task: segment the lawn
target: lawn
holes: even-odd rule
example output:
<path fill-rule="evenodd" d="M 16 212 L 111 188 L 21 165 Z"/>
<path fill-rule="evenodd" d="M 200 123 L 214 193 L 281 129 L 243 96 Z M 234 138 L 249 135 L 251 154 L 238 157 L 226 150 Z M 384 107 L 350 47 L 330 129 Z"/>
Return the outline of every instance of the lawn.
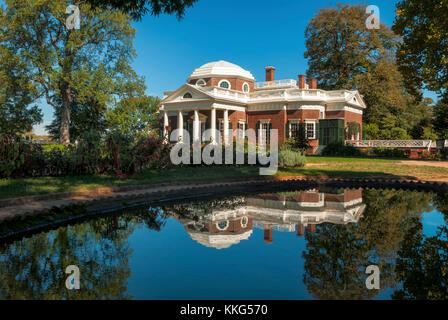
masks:
<path fill-rule="evenodd" d="M 80 190 L 89 190 L 97 188 L 122 186 L 142 184 L 154 184 L 170 182 L 206 181 L 216 181 L 228 179 L 255 177 L 259 176 L 259 168 L 254 166 L 216 166 L 210 167 L 205 166 L 201 167 L 176 167 L 160 171 L 151 170 L 126 178 L 119 178 L 110 175 L 30 178 L 20 179 L 6 179 L 0 180 L 0 198 L 8 198 L 21 196 Z M 307 158 L 308 162 L 306 168 L 280 168 L 276 176 L 312 176 L 335 177 L 368 177 L 422 179 L 429 180 L 448 181 L 448 168 L 426 165 L 417 166 L 406 164 L 399 160 L 329 157 L 312 156 Z"/>

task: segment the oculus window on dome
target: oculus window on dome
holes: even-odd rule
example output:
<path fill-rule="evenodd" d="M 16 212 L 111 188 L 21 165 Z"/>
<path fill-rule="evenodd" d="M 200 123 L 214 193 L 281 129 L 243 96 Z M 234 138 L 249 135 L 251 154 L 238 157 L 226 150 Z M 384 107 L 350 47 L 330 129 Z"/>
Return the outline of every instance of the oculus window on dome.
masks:
<path fill-rule="evenodd" d="M 206 84 L 206 83 L 204 79 L 199 79 L 196 83 L 197 86 L 205 86 Z"/>
<path fill-rule="evenodd" d="M 218 229 L 222 231 L 227 229 L 228 225 L 229 225 L 228 221 L 220 221 L 222 222 L 218 222 L 216 225 Z"/>
<path fill-rule="evenodd" d="M 243 92 L 245 93 L 249 93 L 250 89 L 249 85 L 246 83 L 244 83 L 243 86 Z"/>
<path fill-rule="evenodd" d="M 231 88 L 230 84 L 227 80 L 223 80 L 219 82 L 219 86 L 220 88 L 229 89 Z"/>

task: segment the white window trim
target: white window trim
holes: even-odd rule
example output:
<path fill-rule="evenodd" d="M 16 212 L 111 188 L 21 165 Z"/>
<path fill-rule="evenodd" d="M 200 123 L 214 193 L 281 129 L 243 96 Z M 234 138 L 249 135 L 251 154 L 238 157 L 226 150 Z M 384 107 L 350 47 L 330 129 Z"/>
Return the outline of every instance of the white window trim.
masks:
<path fill-rule="evenodd" d="M 193 98 L 193 94 L 192 96 L 191 92 L 186 92 L 182 95 L 182 99 L 191 99 Z M 184 98 L 185 96 L 185 95 L 189 94 L 191 95 L 191 98 Z"/>
<path fill-rule="evenodd" d="M 250 93 L 250 85 L 246 82 L 244 82 L 242 86 L 242 91 L 245 93 Z M 245 91 L 244 88 L 247 84 L 248 90 L 249 91 Z"/>
<path fill-rule="evenodd" d="M 222 79 L 224 80 L 219 81 L 218 86 L 219 88 L 224 89 L 228 89 L 228 90 L 232 89 L 231 86 L 230 82 L 228 80 Z M 229 88 L 223 88 L 221 87 L 221 83 L 224 83 L 222 82 L 227 82 L 229 86 Z"/>
<path fill-rule="evenodd" d="M 242 228 L 246 228 L 248 224 L 249 220 L 247 216 L 245 216 L 241 218 L 240 223 Z M 243 223 L 243 219 L 245 222 L 246 223 Z"/>
<path fill-rule="evenodd" d="M 288 126 L 289 126 L 288 130 L 289 134 L 289 137 L 287 138 L 292 138 L 292 134 L 291 125 L 292 123 L 297 124 L 301 123 L 300 122 L 300 119 L 289 119 L 288 122 L 289 122 Z"/>
<path fill-rule="evenodd" d="M 316 138 L 316 120 L 305 120 L 305 128 L 306 136 L 307 138 L 311 140 L 315 140 Z M 314 124 L 313 137 L 310 137 L 308 138 L 308 134 L 307 130 L 308 132 L 307 125 L 309 123 L 310 123 Z"/>
<path fill-rule="evenodd" d="M 226 220 L 226 222 L 225 220 L 226 224 L 225 228 L 222 228 L 218 225 L 222 222 L 225 222 L 223 221 L 217 222 L 216 225 L 217 229 L 221 231 L 223 231 L 227 229 L 228 229 L 229 225 L 229 221 Z"/>
<path fill-rule="evenodd" d="M 237 126 L 236 130 L 238 131 L 240 123 L 241 124 L 243 125 L 242 134 L 241 132 L 243 139 L 245 135 L 246 126 L 246 122 L 243 120 L 239 120 Z"/>
<path fill-rule="evenodd" d="M 205 86 L 206 85 L 206 81 L 203 79 L 198 79 L 196 83 L 196 86 Z M 203 84 L 199 84 L 199 82 L 203 82 Z"/>

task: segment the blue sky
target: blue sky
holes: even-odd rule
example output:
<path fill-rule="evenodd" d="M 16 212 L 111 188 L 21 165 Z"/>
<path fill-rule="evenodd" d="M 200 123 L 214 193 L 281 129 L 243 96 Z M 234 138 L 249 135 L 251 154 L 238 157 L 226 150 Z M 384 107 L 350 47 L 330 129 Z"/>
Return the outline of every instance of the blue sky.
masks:
<path fill-rule="evenodd" d="M 391 26 L 395 17 L 395 1 L 387 0 L 356 1 L 302 0 L 228 0 L 224 1 L 210 0 L 199 0 L 192 8 L 188 9 L 184 18 L 180 21 L 174 16 L 144 16 L 141 22 L 132 23 L 137 30 L 134 45 L 138 55 L 133 64 L 138 74 L 146 77 L 147 94 L 162 96 L 163 91 L 176 89 L 183 84 L 192 71 L 203 64 L 213 61 L 224 60 L 237 64 L 250 71 L 258 81 L 264 81 L 265 74 L 264 67 L 269 65 L 276 66 L 276 79 L 296 79 L 298 74 L 306 72 L 308 62 L 304 59 L 305 45 L 304 33 L 307 23 L 319 9 L 339 3 L 362 3 L 379 6 L 381 22 Z M 44 126 L 51 122 L 53 115 L 53 109 L 42 102 L 41 107 L 44 113 L 44 122 L 35 128 L 36 134 L 42 134 Z M 427 96 L 435 99 L 435 95 L 429 92 Z"/>

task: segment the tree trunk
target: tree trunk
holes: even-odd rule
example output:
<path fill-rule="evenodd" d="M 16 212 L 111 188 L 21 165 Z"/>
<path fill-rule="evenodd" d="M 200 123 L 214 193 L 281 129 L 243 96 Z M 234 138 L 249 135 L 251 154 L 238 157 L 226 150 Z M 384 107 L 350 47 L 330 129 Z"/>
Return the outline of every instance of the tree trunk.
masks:
<path fill-rule="evenodd" d="M 63 82 L 60 87 L 60 91 L 62 98 L 61 114 L 60 133 L 60 143 L 67 146 L 70 142 L 70 135 L 69 131 L 70 125 L 70 107 L 72 99 L 71 90 L 69 83 Z"/>

